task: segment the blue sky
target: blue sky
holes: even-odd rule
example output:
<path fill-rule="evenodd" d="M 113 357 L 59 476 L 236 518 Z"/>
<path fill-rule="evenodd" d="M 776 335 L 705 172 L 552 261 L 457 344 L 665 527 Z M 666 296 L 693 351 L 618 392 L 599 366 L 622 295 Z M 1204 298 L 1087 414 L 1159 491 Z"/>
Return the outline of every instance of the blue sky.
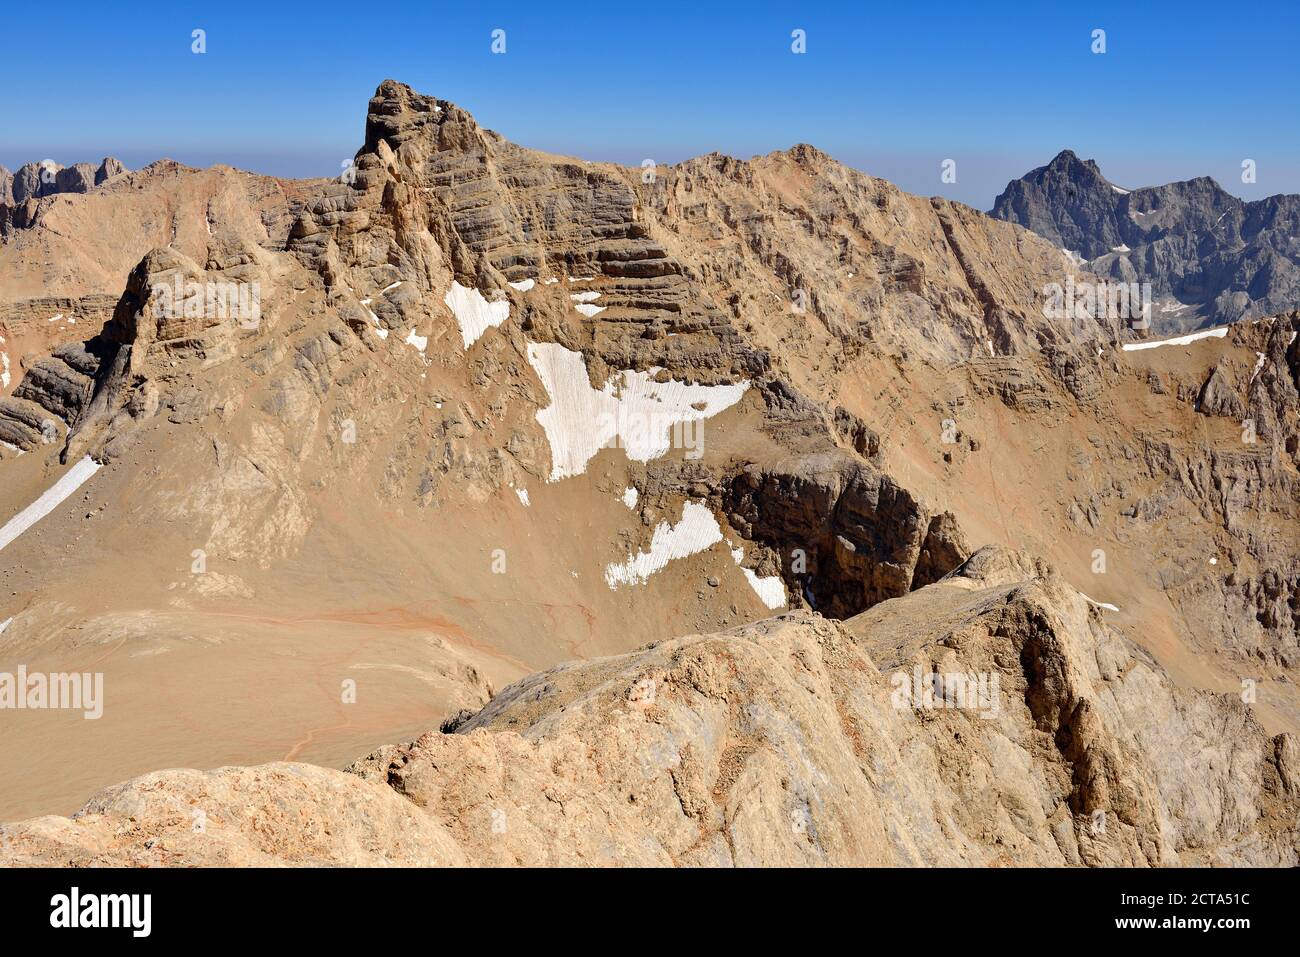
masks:
<path fill-rule="evenodd" d="M 4 97 L 0 101 L 0 163 L 10 168 L 48 157 L 65 164 L 112 154 L 134 167 L 165 156 L 196 165 L 220 162 L 283 176 L 334 175 L 361 143 L 366 103 L 379 81 L 390 76 L 468 108 L 481 123 L 524 145 L 596 160 L 672 162 L 714 150 L 744 157 L 805 142 L 915 193 L 946 195 L 986 209 L 1006 182 L 1067 148 L 1098 161 L 1111 181 L 1134 187 L 1206 174 L 1247 199 L 1300 189 L 1300 62 L 1293 49 L 1300 34 L 1300 3 L 1215 3 L 704 3 L 364 3 L 109 4 L 65 2 L 36 6 L 3 54 Z M 944 158 L 957 160 L 957 183 L 942 183 L 939 169 Z M 1258 183 L 1239 182 L 1244 158 L 1257 161 Z M 191 30 L 206 30 L 207 53 L 191 53 Z M 807 53 L 791 53 L 791 30 L 806 30 Z M 491 31 L 506 30 L 506 54 L 491 53 Z M 1106 53 L 1090 52 L 1094 28 L 1106 29 Z"/>

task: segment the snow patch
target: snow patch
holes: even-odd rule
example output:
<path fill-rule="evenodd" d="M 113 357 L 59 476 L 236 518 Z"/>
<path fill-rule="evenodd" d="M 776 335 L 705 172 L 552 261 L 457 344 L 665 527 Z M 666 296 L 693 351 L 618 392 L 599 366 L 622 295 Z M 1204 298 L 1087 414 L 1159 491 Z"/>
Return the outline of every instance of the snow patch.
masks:
<path fill-rule="evenodd" d="M 381 291 L 381 295 L 385 294 L 394 289 L 402 285 L 403 281 L 399 280 L 394 282 L 387 286 Z"/>
<path fill-rule="evenodd" d="M 404 341 L 405 343 L 413 346 L 423 354 L 427 346 L 428 340 L 427 336 L 418 336 L 413 328 Z"/>
<path fill-rule="evenodd" d="M 1266 359 L 1266 354 L 1261 352 L 1256 352 L 1257 360 L 1250 378 L 1250 383 L 1252 383 L 1264 366 Z"/>
<path fill-rule="evenodd" d="M 1116 606 L 1110 603 L 1098 602 L 1081 592 L 1079 593 L 1086 601 L 1095 606 L 1108 610 L 1118 612 L 1120 609 Z"/>
<path fill-rule="evenodd" d="M 0 623 L 0 636 L 4 633 L 10 625 L 15 618 L 11 617 Z"/>
<path fill-rule="evenodd" d="M 1126 244 L 1122 244 L 1111 248 L 1111 252 L 1116 253 L 1128 253 L 1132 251 Z"/>
<path fill-rule="evenodd" d="M 628 509 L 635 509 L 638 499 L 638 490 L 634 487 L 627 487 L 624 491 L 621 497 L 622 502 Z"/>
<path fill-rule="evenodd" d="M 1113 185 L 1111 183 L 1111 187 L 1117 194 L 1124 195 L 1129 195 L 1130 191 Z"/>
<path fill-rule="evenodd" d="M 527 357 L 547 391 L 551 404 L 535 413 L 547 436 L 553 460 L 549 482 L 580 474 L 601 448 L 620 447 L 630 459 L 644 463 L 669 451 L 673 429 L 682 423 L 702 420 L 716 415 L 739 401 L 749 387 L 749 380 L 730 385 L 707 386 L 671 380 L 660 382 L 653 380 L 660 369 L 620 372 L 610 377 L 600 391 L 591 387 L 583 355 L 553 343 L 528 343 Z"/>
<path fill-rule="evenodd" d="M 743 566 L 742 571 L 751 587 L 767 608 L 774 609 L 785 607 L 787 601 L 784 583 L 780 576 L 758 577 L 754 571 Z"/>
<path fill-rule="evenodd" d="M 731 548 L 730 553 L 736 565 L 741 568 L 750 586 L 767 608 L 774 609 L 785 607 L 787 600 L 784 583 L 780 576 L 759 577 L 752 569 L 747 568 L 742 565 L 744 554 L 743 548 Z"/>
<path fill-rule="evenodd" d="M 521 489 L 517 488 L 515 491 L 520 501 L 524 507 L 529 507 L 530 505 L 529 495 L 526 489 Z"/>
<path fill-rule="evenodd" d="M 466 350 L 490 328 L 498 327 L 508 319 L 510 305 L 507 299 L 489 303 L 478 290 L 462 286 L 454 281 L 444 300 L 454 315 L 460 328 Z"/>
<path fill-rule="evenodd" d="M 11 382 L 10 361 L 7 352 L 0 352 L 0 387 L 4 388 L 8 388 Z"/>
<path fill-rule="evenodd" d="M 376 327 L 376 333 L 382 339 L 387 339 L 389 331 L 382 326 L 378 317 L 369 307 L 372 300 L 368 298 L 360 300 L 360 304 L 365 307 L 368 314 Z"/>
<path fill-rule="evenodd" d="M 570 294 L 569 298 L 579 304 L 574 307 L 586 317 L 590 318 L 602 311 L 608 307 L 600 307 L 588 304 L 601 297 L 601 293 L 588 291 L 576 294 Z"/>
<path fill-rule="evenodd" d="M 526 292 L 532 289 L 535 284 L 535 280 L 531 278 L 518 281 L 512 281 L 507 284 L 513 288 L 522 292 Z"/>
<path fill-rule="evenodd" d="M 1209 338 L 1224 338 L 1228 330 L 1228 326 L 1224 326 L 1172 338 L 1134 343 L 1126 343 L 1122 345 L 1123 351 L 1137 351 L 1169 345 L 1181 346 L 1196 341 Z"/>
<path fill-rule="evenodd" d="M 74 492 L 101 468 L 101 464 L 86 456 L 75 464 L 56 482 L 34 502 L 11 519 L 0 530 L 0 550 L 2 550 L 29 528 L 51 512 Z"/>
<path fill-rule="evenodd" d="M 611 564 L 606 567 L 604 575 L 606 582 L 613 591 L 620 586 L 645 583 L 651 575 L 664 568 L 670 561 L 702 552 L 723 538 L 722 532 L 712 512 L 704 504 L 685 502 L 681 519 L 675 526 L 663 521 L 655 528 L 649 550 L 640 552 L 619 564 Z"/>

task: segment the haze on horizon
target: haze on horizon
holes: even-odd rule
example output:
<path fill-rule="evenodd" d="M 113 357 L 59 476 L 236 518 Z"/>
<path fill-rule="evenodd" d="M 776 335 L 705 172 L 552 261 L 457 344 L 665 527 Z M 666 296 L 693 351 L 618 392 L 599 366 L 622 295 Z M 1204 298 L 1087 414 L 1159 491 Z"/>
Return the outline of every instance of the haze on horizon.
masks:
<path fill-rule="evenodd" d="M 744 158 L 805 142 L 913 193 L 947 196 L 986 210 L 1009 180 L 1045 164 L 1063 148 L 1097 161 L 1107 178 L 1129 189 L 1206 175 L 1245 200 L 1300 190 L 1300 125 L 1293 97 L 1300 75 L 1290 47 L 1300 16 L 1290 4 L 1263 2 L 1246 14 L 1207 3 L 1188 3 L 1179 19 L 1114 3 L 1042 11 L 1031 21 L 1007 3 L 976 10 L 949 3 L 908 10 L 870 10 L 847 4 L 752 4 L 739 25 L 730 13 L 681 4 L 620 8 L 578 3 L 565 18 L 526 5 L 489 10 L 398 4 L 382 23 L 357 24 L 355 7 L 330 2 L 314 5 L 311 18 L 238 2 L 198 15 L 158 4 L 143 17 L 121 18 L 108 8 L 49 7 L 41 20 L 58 44 L 22 44 L 8 54 L 10 95 L 0 107 L 0 164 L 12 169 L 47 157 L 65 165 L 115 155 L 133 169 L 166 156 L 197 167 L 220 163 L 287 177 L 333 176 L 361 144 L 358 118 L 378 82 L 389 76 L 467 108 L 486 126 L 523 145 L 598 161 L 671 163 L 715 150 Z M 1241 161 L 1256 160 L 1257 183 L 1240 182 Z M 805 30 L 806 53 L 793 53 L 791 31 Z M 956 160 L 956 183 L 940 179 L 945 159 Z M 1106 52 L 1092 52 L 1094 29 L 1105 29 Z M 505 53 L 492 53 L 493 30 L 504 30 Z M 204 31 L 206 53 L 192 53 L 195 29 Z"/>

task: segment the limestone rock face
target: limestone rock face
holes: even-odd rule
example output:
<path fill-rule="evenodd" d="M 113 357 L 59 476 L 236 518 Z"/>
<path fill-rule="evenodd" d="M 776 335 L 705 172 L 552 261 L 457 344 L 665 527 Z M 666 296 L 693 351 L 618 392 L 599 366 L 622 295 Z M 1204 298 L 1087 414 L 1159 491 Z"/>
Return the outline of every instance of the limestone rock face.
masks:
<path fill-rule="evenodd" d="M 723 494 L 723 505 L 732 522 L 748 538 L 757 539 L 785 556 L 799 548 L 804 560 L 787 562 L 790 587 L 802 591 L 813 607 L 832 617 L 847 618 L 885 599 L 897 597 L 938 578 L 955 568 L 969 552 L 952 515 L 933 515 L 886 474 L 837 450 L 780 462 L 770 466 L 749 466 Z"/>
<path fill-rule="evenodd" d="M 1150 658 L 1106 628 L 1100 613 L 1040 563 L 1006 551 L 984 550 L 942 580 L 841 624 L 798 612 L 726 633 L 675 638 L 620 657 L 561 665 L 513 684 L 451 733 L 431 731 L 410 744 L 381 748 L 341 773 L 298 765 L 157 772 L 95 796 L 73 819 L 40 818 L 5 828 L 0 858 L 7 864 L 201 864 L 791 866 L 1296 864 L 1297 856 L 1296 746 L 1292 735 L 1267 736 L 1235 697 L 1179 690 Z"/>
<path fill-rule="evenodd" d="M 1238 419 L 1244 414 L 1244 407 L 1221 371 L 1217 368 L 1206 381 L 1199 396 L 1199 409 L 1207 415 L 1215 415 Z"/>

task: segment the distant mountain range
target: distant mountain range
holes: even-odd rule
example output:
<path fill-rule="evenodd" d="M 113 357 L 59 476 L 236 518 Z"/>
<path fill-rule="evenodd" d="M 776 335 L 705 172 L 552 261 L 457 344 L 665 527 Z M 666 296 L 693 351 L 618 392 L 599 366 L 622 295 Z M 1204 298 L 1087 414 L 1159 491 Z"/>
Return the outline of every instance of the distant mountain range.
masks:
<path fill-rule="evenodd" d="M 97 167 L 91 163 L 78 163 L 68 168 L 51 161 L 23 164 L 15 174 L 0 165 L 0 205 L 20 205 L 28 200 L 58 193 L 83 193 L 114 176 L 127 171 L 125 166 L 114 157 L 105 157 Z"/>
<path fill-rule="evenodd" d="M 1109 182 L 1094 160 L 1083 160 L 1067 149 L 1047 164 L 1010 183 L 991 209 L 992 216 L 1027 227 L 1082 260 L 1080 267 L 1118 281 L 1151 283 L 1155 305 L 1151 322 L 1156 332 L 1172 332 L 1260 317 L 1300 306 L 1300 195 L 1278 195 L 1246 202 L 1226 192 L 1210 177 L 1129 190 Z"/>

